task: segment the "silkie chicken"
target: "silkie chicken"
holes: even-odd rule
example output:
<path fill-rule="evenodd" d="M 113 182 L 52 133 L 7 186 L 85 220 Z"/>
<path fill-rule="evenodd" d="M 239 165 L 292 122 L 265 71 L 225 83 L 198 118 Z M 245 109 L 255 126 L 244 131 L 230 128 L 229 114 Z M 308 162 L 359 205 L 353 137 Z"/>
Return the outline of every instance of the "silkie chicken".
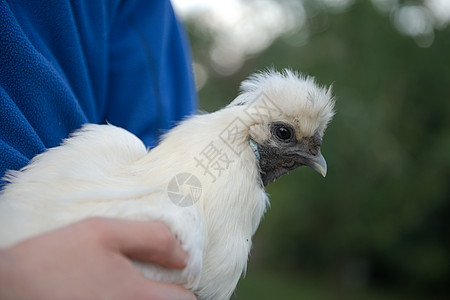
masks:
<path fill-rule="evenodd" d="M 268 205 L 268 198 L 264 189 L 268 184 L 297 167 L 306 165 L 326 176 L 327 166 L 320 149 L 324 132 L 334 113 L 334 100 L 329 89 L 318 85 L 313 78 L 303 76 L 291 70 L 276 71 L 270 70 L 254 75 L 242 83 L 240 95 L 226 107 L 213 113 L 197 115 L 186 119 L 165 134 L 158 146 L 149 151 L 138 138 L 126 130 L 110 125 L 86 125 L 66 139 L 61 146 L 53 148 L 35 157 L 28 166 L 19 171 L 9 171 L 4 179 L 8 182 L 0 195 L 0 247 L 5 247 L 27 238 L 91 216 L 113 217 L 137 220 L 158 220 L 167 224 L 189 255 L 187 266 L 182 270 L 175 270 L 148 263 L 134 262 L 147 278 L 181 285 L 193 291 L 199 299 L 229 299 L 246 267 L 252 238 Z"/>

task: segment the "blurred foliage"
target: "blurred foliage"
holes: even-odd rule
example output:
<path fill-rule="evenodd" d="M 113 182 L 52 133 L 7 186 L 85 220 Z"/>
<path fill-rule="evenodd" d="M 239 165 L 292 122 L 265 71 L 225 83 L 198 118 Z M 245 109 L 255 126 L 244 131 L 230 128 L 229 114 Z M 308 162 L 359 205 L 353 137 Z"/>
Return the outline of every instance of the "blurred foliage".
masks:
<path fill-rule="evenodd" d="M 311 11 L 314 1 L 309 2 L 306 26 L 309 34 L 305 41 L 304 28 L 282 35 L 267 49 L 248 58 L 242 68 L 230 76 L 224 77 L 214 71 L 208 58 L 208 49 L 213 37 L 211 32 L 198 26 L 194 20 L 186 20 L 195 60 L 205 66 L 208 76 L 207 84 L 199 91 L 201 109 L 212 111 L 224 106 L 236 96 L 240 82 L 253 72 L 272 66 L 278 69 L 288 67 L 314 76 L 322 83 L 332 86 L 337 99 L 337 113 L 325 136 L 322 151 L 328 162 L 329 172 L 325 180 L 308 168 L 301 168 L 282 178 L 268 187 L 272 205 L 262 222 L 256 235 L 247 277 L 239 286 L 237 292 L 238 299 L 274 299 L 268 294 L 258 294 L 258 284 L 253 280 L 260 280 L 260 292 L 276 289 L 277 284 L 284 285 L 277 276 L 298 285 L 298 298 L 279 295 L 278 299 L 331 299 L 388 299 L 386 295 L 366 297 L 341 291 L 384 289 L 392 291 L 395 299 L 444 299 L 450 296 L 450 33 L 449 27 L 436 31 L 433 44 L 427 48 L 419 48 L 411 38 L 401 35 L 394 27 L 389 18 L 375 9 L 369 1 L 358 1 L 346 10 L 334 13 L 324 9 Z M 325 289 L 335 291 L 308 294 L 311 287 L 316 285 L 316 291 Z M 290 290 L 285 286 L 279 290 Z"/>

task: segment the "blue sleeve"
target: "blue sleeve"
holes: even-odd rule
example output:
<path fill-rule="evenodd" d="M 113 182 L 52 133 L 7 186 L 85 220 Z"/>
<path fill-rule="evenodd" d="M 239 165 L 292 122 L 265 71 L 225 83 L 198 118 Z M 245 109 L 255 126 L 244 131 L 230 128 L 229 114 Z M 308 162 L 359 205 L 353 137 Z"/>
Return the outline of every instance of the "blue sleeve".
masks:
<path fill-rule="evenodd" d="M 196 111 L 197 103 L 189 50 L 186 34 L 178 21 L 168 0 L 112 0 L 80 1 L 58 0 L 34 1 L 10 1 L 0 0 L 0 178 L 9 169 L 18 169 L 26 165 L 32 157 L 50 147 L 56 146 L 73 131 L 85 123 L 110 123 L 125 128 L 139 136 L 149 146 L 155 146 L 161 132 L 172 127 L 175 122 Z"/>

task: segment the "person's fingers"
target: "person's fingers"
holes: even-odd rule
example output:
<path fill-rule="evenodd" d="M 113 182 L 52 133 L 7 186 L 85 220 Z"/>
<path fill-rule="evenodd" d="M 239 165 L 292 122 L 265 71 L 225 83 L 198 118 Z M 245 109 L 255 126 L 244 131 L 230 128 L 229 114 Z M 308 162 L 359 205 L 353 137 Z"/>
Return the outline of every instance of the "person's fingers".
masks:
<path fill-rule="evenodd" d="M 146 280 L 145 284 L 143 281 L 138 287 L 142 288 L 139 293 L 141 297 L 137 297 L 135 298 L 148 299 L 166 299 L 193 300 L 197 299 L 195 295 L 190 291 L 180 286 L 174 284 L 157 282 L 145 279 Z"/>
<path fill-rule="evenodd" d="M 173 235 L 169 228 L 164 223 L 153 221 L 141 221 L 121 220 L 105 218 L 93 218 L 88 220 L 88 223 L 95 228 L 109 247 L 113 247 L 126 256 L 137 260 L 153 262 L 162 265 L 173 268 L 185 268 L 188 255 L 183 251 L 179 242 Z"/>

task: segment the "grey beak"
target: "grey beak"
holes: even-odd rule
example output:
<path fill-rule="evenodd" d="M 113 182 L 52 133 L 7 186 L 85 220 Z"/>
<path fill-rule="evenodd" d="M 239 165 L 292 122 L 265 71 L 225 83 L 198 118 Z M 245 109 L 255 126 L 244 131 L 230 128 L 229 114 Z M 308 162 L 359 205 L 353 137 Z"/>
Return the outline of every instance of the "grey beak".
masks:
<path fill-rule="evenodd" d="M 314 170 L 319 173 L 324 177 L 326 176 L 327 172 L 327 164 L 324 158 L 320 152 L 315 156 L 309 156 L 306 160 L 306 165 L 310 167 Z"/>

